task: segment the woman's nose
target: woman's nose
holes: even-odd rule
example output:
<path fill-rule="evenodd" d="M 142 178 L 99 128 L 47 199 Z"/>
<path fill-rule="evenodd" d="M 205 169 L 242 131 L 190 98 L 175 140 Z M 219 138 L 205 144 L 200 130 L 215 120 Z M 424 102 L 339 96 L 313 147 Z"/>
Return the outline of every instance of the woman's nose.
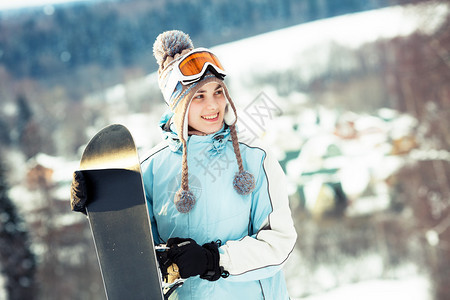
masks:
<path fill-rule="evenodd" d="M 215 97 L 209 96 L 207 99 L 207 108 L 211 110 L 213 110 L 217 108 L 218 107 L 218 103 L 217 102 L 214 98 Z"/>

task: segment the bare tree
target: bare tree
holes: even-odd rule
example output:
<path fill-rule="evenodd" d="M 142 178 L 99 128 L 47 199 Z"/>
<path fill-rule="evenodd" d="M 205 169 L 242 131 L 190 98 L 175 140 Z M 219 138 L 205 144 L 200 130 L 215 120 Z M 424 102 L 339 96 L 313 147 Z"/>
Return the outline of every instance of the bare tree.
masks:
<path fill-rule="evenodd" d="M 413 154 L 407 158 L 410 163 L 398 173 L 395 196 L 401 198 L 405 206 L 411 209 L 414 215 L 416 236 L 423 241 L 423 260 L 430 273 L 434 290 L 434 299 L 439 300 L 449 299 L 450 291 L 450 156 L 449 150 L 450 143 L 450 14 L 438 31 L 431 35 L 416 33 L 409 37 L 396 39 L 384 45 L 385 57 L 384 61 L 385 83 L 394 101 L 393 107 L 418 119 L 418 125 L 415 131 L 417 146 Z"/>

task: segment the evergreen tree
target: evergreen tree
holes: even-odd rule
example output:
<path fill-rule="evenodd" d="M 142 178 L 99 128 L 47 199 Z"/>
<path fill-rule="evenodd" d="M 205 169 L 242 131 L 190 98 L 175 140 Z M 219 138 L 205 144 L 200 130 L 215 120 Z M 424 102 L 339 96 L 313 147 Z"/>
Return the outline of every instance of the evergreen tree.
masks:
<path fill-rule="evenodd" d="M 10 131 L 8 124 L 3 118 L 4 117 L 0 115 L 0 144 L 5 145 L 10 145 L 11 142 Z"/>
<path fill-rule="evenodd" d="M 19 95 L 17 99 L 18 118 L 17 121 L 18 139 L 18 143 L 21 149 L 28 159 L 34 156 L 42 150 L 43 146 L 42 138 L 40 129 L 40 125 L 33 116 L 33 112 L 31 108 L 27 99 L 23 96 Z"/>
<path fill-rule="evenodd" d="M 35 258 L 29 248 L 28 235 L 23 222 L 18 214 L 15 206 L 9 198 L 7 193 L 9 188 L 5 176 L 5 169 L 0 158 L 0 269 L 3 276 L 5 276 L 5 286 L 8 299 L 12 300 L 31 299 L 35 299 L 34 277 L 35 269 Z"/>
<path fill-rule="evenodd" d="M 32 111 L 27 100 L 23 95 L 19 95 L 16 101 L 17 101 L 18 116 L 17 125 L 20 137 L 23 136 L 25 129 L 30 121 L 32 117 Z"/>

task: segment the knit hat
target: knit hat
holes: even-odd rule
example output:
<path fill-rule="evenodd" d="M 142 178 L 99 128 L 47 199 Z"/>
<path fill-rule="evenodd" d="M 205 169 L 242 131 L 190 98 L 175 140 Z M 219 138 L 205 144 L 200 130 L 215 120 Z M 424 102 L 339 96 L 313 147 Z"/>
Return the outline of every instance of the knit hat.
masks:
<path fill-rule="evenodd" d="M 174 66 L 189 53 L 196 50 L 189 36 L 181 31 L 174 30 L 161 33 L 157 38 L 153 46 L 153 53 L 159 66 L 158 75 L 158 83 L 166 102 L 174 114 L 172 118 L 183 147 L 181 183 L 181 187 L 175 196 L 174 202 L 178 210 L 183 213 L 189 212 L 195 204 L 195 195 L 189 190 L 188 175 L 187 150 L 188 130 L 188 112 L 191 101 L 195 93 L 203 86 L 214 81 L 222 87 L 227 102 L 225 110 L 224 120 L 225 124 L 229 126 L 231 138 L 239 169 L 235 176 L 233 183 L 235 191 L 241 195 L 247 195 L 251 193 L 255 186 L 255 180 L 253 175 L 244 170 L 240 152 L 236 129 L 237 114 L 235 106 L 228 92 L 228 90 L 223 80 L 224 75 L 209 71 L 205 71 L 200 80 L 188 84 L 184 84 L 180 81 L 177 82 L 175 87 L 168 83 L 176 80 L 176 72 L 174 72 Z"/>

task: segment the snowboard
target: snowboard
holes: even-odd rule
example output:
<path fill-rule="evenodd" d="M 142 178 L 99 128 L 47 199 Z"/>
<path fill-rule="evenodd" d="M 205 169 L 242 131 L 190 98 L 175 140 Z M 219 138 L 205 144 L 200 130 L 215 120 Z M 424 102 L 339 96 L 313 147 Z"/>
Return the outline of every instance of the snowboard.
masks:
<path fill-rule="evenodd" d="M 158 267 L 148 211 L 145 198 L 138 154 L 132 136 L 125 126 L 117 124 L 113 124 L 99 131 L 88 143 L 81 158 L 80 167 L 86 181 L 88 200 L 86 207 L 87 214 L 95 245 L 107 299 L 113 300 L 134 299 L 164 299 L 161 276 Z"/>

